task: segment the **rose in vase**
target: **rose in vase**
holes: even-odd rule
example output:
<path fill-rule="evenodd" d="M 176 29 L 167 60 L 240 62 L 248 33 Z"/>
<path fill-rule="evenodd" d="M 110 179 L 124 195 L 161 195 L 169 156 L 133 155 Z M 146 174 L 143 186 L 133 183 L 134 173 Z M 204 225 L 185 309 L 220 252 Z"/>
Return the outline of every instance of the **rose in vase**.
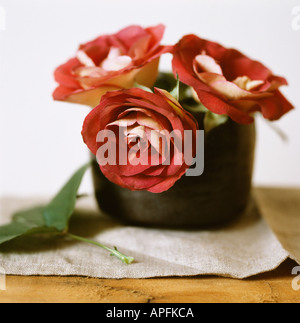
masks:
<path fill-rule="evenodd" d="M 135 88 L 128 90 L 110 92 L 102 97 L 100 104 L 90 112 L 84 123 L 82 134 L 85 142 L 93 154 L 97 155 L 101 147 L 105 145 L 104 138 L 97 140 L 104 131 L 111 132 L 116 135 L 110 137 L 108 143 L 118 147 L 122 145 L 126 151 L 126 159 L 124 164 L 114 161 L 101 164 L 102 160 L 98 160 L 103 174 L 112 182 L 122 187 L 132 190 L 144 190 L 154 193 L 160 193 L 166 191 L 176 183 L 185 173 L 189 166 L 186 162 L 185 156 L 195 157 L 196 143 L 198 124 L 192 115 L 181 107 L 181 106 L 167 91 L 156 88 L 154 94 L 141 89 Z M 186 131 L 191 131 L 191 144 L 187 145 L 184 136 Z M 171 147 L 163 146 L 160 134 L 164 140 Z M 171 133 L 177 136 L 170 138 Z M 178 139 L 179 143 L 177 148 Z"/>
<path fill-rule="evenodd" d="M 156 80 L 158 72 L 158 67 L 160 56 L 164 53 L 169 51 L 170 47 L 160 45 L 163 36 L 165 27 L 162 24 L 154 27 L 144 28 L 137 26 L 130 26 L 122 30 L 115 34 L 100 36 L 94 40 L 80 46 L 75 57 L 69 60 L 55 70 L 55 79 L 59 84 L 53 94 L 55 100 L 65 101 L 69 102 L 82 104 L 94 107 L 99 104 L 101 98 L 106 92 L 120 89 L 133 87 L 135 82 L 148 87 L 152 87 Z"/>
<path fill-rule="evenodd" d="M 277 120 L 294 107 L 290 104 L 278 89 L 283 85 L 288 85 L 285 78 L 274 75 L 269 69 L 259 62 L 252 60 L 235 49 L 228 49 L 214 42 L 202 39 L 194 35 L 186 35 L 174 46 L 173 53 L 173 68 L 174 74 L 179 76 L 180 81 L 192 87 L 195 92 L 195 99 L 200 101 L 206 108 L 216 114 L 228 116 L 237 123 L 248 124 L 254 122 L 253 115 L 256 112 L 261 112 L 265 118 L 273 121 Z"/>

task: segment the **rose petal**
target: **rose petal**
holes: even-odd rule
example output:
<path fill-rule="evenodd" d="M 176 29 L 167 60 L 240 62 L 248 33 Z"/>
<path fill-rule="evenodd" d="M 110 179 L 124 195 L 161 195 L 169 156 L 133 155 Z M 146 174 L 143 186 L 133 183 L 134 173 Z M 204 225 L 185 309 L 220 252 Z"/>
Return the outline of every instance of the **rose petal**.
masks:
<path fill-rule="evenodd" d="M 246 76 L 241 76 L 243 77 L 239 77 L 232 82 L 242 89 L 247 90 L 245 91 L 250 91 L 255 89 L 259 86 L 263 85 L 264 83 L 264 81 L 260 80 L 252 80 Z"/>
<path fill-rule="evenodd" d="M 244 55 L 238 51 L 234 49 L 227 49 L 225 54 L 220 62 L 223 72 L 223 74 L 228 81 L 234 81 L 237 77 L 242 76 L 246 76 L 253 80 L 261 80 L 266 81 L 270 75 L 273 75 L 269 69 L 259 62 L 252 60 Z"/>
<path fill-rule="evenodd" d="M 145 127 L 143 126 L 137 126 L 130 129 L 130 130 L 128 134 L 128 137 L 131 138 L 136 137 L 148 139 L 146 138 Z"/>
<path fill-rule="evenodd" d="M 223 115 L 227 115 L 235 121 L 239 123 L 245 124 L 249 124 L 253 122 L 254 121 L 253 117 L 249 115 L 245 112 L 225 102 L 216 96 L 210 93 L 202 91 L 197 91 L 197 93 L 203 105 L 207 107 L 213 112 L 217 114 Z"/>
<path fill-rule="evenodd" d="M 251 114 L 255 112 L 260 111 L 260 107 L 258 103 L 258 101 L 252 100 L 245 100 L 241 99 L 243 100 L 237 100 L 233 102 L 234 106 L 239 109 L 249 114 Z"/>
<path fill-rule="evenodd" d="M 107 57 L 101 64 L 101 68 L 105 70 L 106 71 L 118 71 L 123 69 L 128 66 L 132 63 L 132 61 L 131 57 L 126 55 L 122 55 L 120 50 L 119 48 L 111 47 L 109 53 Z"/>
<path fill-rule="evenodd" d="M 145 175 L 150 176 L 160 176 L 163 172 L 165 170 L 166 166 L 159 165 L 159 166 L 152 167 L 142 173 Z"/>
<path fill-rule="evenodd" d="M 136 122 L 136 117 L 134 116 L 130 117 L 132 118 L 127 117 L 129 118 L 120 119 L 110 123 L 105 127 L 108 128 L 112 126 L 115 126 L 127 128 L 135 124 Z"/>
<path fill-rule="evenodd" d="M 141 174 L 138 175 L 125 177 L 127 176 L 120 176 L 119 179 L 119 185 L 120 185 L 131 190 L 147 190 L 151 187 L 160 183 L 165 179 L 159 176 L 153 177 L 155 176 L 149 176 Z M 104 172 L 104 176 L 112 177 L 111 174 Z"/>
<path fill-rule="evenodd" d="M 227 99 L 232 100 L 238 100 L 242 98 L 246 98 L 259 99 L 267 97 L 272 95 L 271 93 L 263 92 L 255 93 L 241 89 L 240 87 L 233 83 L 226 80 L 224 76 L 218 74 L 208 73 L 199 73 L 198 75 L 199 79 L 221 94 L 225 96 Z"/>
<path fill-rule="evenodd" d="M 194 68 L 194 69 L 197 75 L 199 72 L 199 67 L 201 71 L 202 72 L 206 72 L 218 74 L 223 75 L 222 69 L 221 68 L 219 64 L 211 57 L 207 55 L 205 55 L 201 54 L 203 55 L 198 55 L 195 57 Z"/>
<path fill-rule="evenodd" d="M 85 143 L 93 154 L 96 155 L 97 153 L 98 148 L 98 144 L 96 140 L 98 134 L 101 129 L 99 126 L 98 120 L 100 119 L 101 113 L 101 108 L 97 108 L 99 109 L 93 109 L 88 115 L 85 119 L 84 122 L 82 132 L 82 136 Z"/>
<path fill-rule="evenodd" d="M 73 70 L 81 66 L 81 65 L 77 58 L 73 58 L 75 59 L 70 59 L 68 62 L 63 65 L 60 66 L 55 70 L 54 75 L 55 81 L 61 84 L 59 85 L 74 91 L 79 88 L 79 84 L 76 79 L 75 79 L 73 74 Z"/>
<path fill-rule="evenodd" d="M 64 93 L 65 95 L 61 97 L 60 101 L 61 100 L 72 103 L 82 104 L 87 105 L 91 107 L 96 107 L 99 103 L 102 96 L 106 93 L 110 91 L 114 91 L 119 89 L 119 87 L 115 87 L 111 85 L 112 86 L 104 86 L 100 88 L 93 88 L 89 90 L 85 90 L 81 89 L 74 91 L 65 91 Z"/>
<path fill-rule="evenodd" d="M 294 109 L 293 105 L 283 96 L 281 92 L 277 90 L 272 97 L 258 101 L 261 108 L 262 113 L 264 117 L 265 118 L 270 120 L 273 121 L 277 120 L 283 115 Z"/>
<path fill-rule="evenodd" d="M 93 60 L 88 56 L 86 52 L 82 50 L 78 50 L 77 54 L 76 56 L 78 60 L 79 60 L 81 64 L 87 67 L 96 67 L 96 66 Z"/>
<path fill-rule="evenodd" d="M 84 51 L 87 56 L 94 62 L 95 66 L 100 66 L 101 62 L 106 58 L 109 52 L 111 46 L 111 36 L 101 36 L 83 45 L 80 45 L 79 49 L 80 51 Z"/>
<path fill-rule="evenodd" d="M 280 86 L 288 85 L 288 83 L 286 79 L 282 77 L 271 75 L 273 76 L 270 76 L 263 86 L 258 90 L 263 91 L 273 91 L 277 90 Z"/>
<path fill-rule="evenodd" d="M 130 49 L 129 54 L 133 59 L 137 60 L 143 57 L 150 47 L 151 37 L 152 36 L 148 35 L 138 40 Z"/>
<path fill-rule="evenodd" d="M 174 130 L 176 129 L 183 130 L 182 122 L 181 121 L 176 115 L 175 110 L 174 112 L 170 111 L 170 108 L 165 108 L 165 107 L 161 105 L 157 105 L 157 106 L 151 103 L 148 103 L 148 102 L 136 99 L 129 99 L 128 101 L 135 104 L 136 105 L 141 107 L 145 107 L 151 110 L 153 110 L 161 114 L 165 117 L 168 118 L 172 126 L 173 131 Z M 166 102 L 164 102 L 164 105 L 168 103 Z"/>
<path fill-rule="evenodd" d="M 103 77 L 103 76 L 107 75 L 107 71 L 106 71 L 99 67 L 79 67 L 74 71 L 74 75 L 75 74 L 81 78 L 89 77 L 94 79 Z M 87 83 L 88 86 L 91 86 L 89 85 L 91 84 Z M 84 82 L 83 85 L 85 85 Z"/>
<path fill-rule="evenodd" d="M 161 182 L 158 184 L 151 186 L 153 187 L 148 188 L 148 191 L 154 193 L 162 193 L 166 191 L 167 191 L 174 186 L 176 182 L 182 178 L 182 177 L 186 172 L 187 168 L 183 167 L 182 167 L 180 172 L 178 173 L 174 176 L 166 178 Z"/>
<path fill-rule="evenodd" d="M 162 129 L 166 130 L 170 132 L 172 131 L 172 128 L 170 123 L 167 118 L 164 118 L 156 112 L 152 110 L 148 109 L 144 109 L 140 107 L 133 107 L 126 110 L 121 114 L 120 114 L 118 118 L 122 118 L 128 114 L 129 113 L 134 112 L 132 111 L 139 112 L 147 116 L 155 121 L 160 126 L 156 129 Z"/>
<path fill-rule="evenodd" d="M 135 78 L 135 82 L 139 84 L 143 85 L 149 88 L 151 88 L 154 84 L 157 78 L 160 57 L 159 57 L 149 62 L 148 62 L 140 69 L 138 69 Z"/>

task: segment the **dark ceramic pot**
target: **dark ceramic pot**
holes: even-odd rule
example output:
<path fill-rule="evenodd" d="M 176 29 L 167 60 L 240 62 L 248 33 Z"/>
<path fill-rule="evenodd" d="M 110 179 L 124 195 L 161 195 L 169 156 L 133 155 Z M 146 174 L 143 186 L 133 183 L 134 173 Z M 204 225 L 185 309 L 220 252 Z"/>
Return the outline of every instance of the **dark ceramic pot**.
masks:
<path fill-rule="evenodd" d="M 196 177 L 189 177 L 185 176 L 180 180 L 167 192 L 156 194 L 145 191 L 131 191 L 120 187 L 108 181 L 102 174 L 96 160 L 93 164 L 93 178 L 96 198 L 101 210 L 110 216 L 129 224 L 148 226 L 187 227 L 195 227 L 220 225 L 228 222 L 240 215 L 247 205 L 251 192 L 255 142 L 255 125 L 241 125 L 229 120 L 226 123 L 214 129 L 205 135 L 205 169 L 203 175 Z"/>

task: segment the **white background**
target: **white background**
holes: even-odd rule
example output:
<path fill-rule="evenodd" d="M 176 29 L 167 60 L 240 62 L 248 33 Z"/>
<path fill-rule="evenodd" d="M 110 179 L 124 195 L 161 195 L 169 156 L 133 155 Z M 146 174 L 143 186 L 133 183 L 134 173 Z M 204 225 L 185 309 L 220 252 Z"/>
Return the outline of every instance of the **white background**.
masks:
<path fill-rule="evenodd" d="M 257 120 L 258 139 L 254 181 L 256 185 L 300 186 L 300 154 L 299 150 L 300 130 L 300 31 L 292 27 L 292 21 L 298 17 L 292 15 L 292 9 L 296 6 L 300 6 L 300 0 L 176 0 L 0 0 L 0 6 L 6 11 L 5 30 L 0 30 L 0 189 L 0 195 L 35 195 L 54 194 L 76 169 L 88 160 L 88 153 L 80 134 L 83 121 L 89 111 L 87 107 L 60 102 L 54 102 L 51 95 L 55 87 L 53 72 L 56 67 L 74 55 L 79 44 L 93 39 L 102 34 L 113 33 L 131 24 L 139 24 L 145 27 L 163 22 L 167 27 L 164 39 L 165 44 L 174 44 L 185 34 L 191 33 L 219 42 L 227 47 L 235 47 L 251 57 L 261 61 L 273 70 L 275 74 L 285 76 L 291 85 L 282 91 L 297 108 L 275 124 L 283 130 L 289 138 L 289 142 L 283 142 L 263 120 Z M 82 190 L 92 191 L 90 176 L 86 176 Z M 170 57 L 165 56 L 161 63 L 164 70 L 170 69 Z M 295 23 L 300 26 L 300 18 Z"/>

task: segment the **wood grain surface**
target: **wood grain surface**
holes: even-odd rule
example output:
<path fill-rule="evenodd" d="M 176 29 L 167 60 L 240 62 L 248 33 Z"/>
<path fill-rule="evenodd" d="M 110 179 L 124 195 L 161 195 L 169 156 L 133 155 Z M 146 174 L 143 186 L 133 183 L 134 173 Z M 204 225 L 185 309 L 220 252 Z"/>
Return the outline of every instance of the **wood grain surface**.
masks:
<path fill-rule="evenodd" d="M 295 277 L 291 274 L 293 268 L 298 265 L 293 260 L 286 260 L 279 268 L 272 272 L 259 275 L 248 279 L 242 280 L 206 276 L 202 277 L 184 278 L 132 279 L 115 280 L 109 279 L 99 279 L 79 277 L 33 277 L 7 276 L 6 281 L 6 291 L 0 291 L 0 303 L 7 303 L 300 303 L 300 291 L 295 291 L 292 287 L 292 282 Z"/>

